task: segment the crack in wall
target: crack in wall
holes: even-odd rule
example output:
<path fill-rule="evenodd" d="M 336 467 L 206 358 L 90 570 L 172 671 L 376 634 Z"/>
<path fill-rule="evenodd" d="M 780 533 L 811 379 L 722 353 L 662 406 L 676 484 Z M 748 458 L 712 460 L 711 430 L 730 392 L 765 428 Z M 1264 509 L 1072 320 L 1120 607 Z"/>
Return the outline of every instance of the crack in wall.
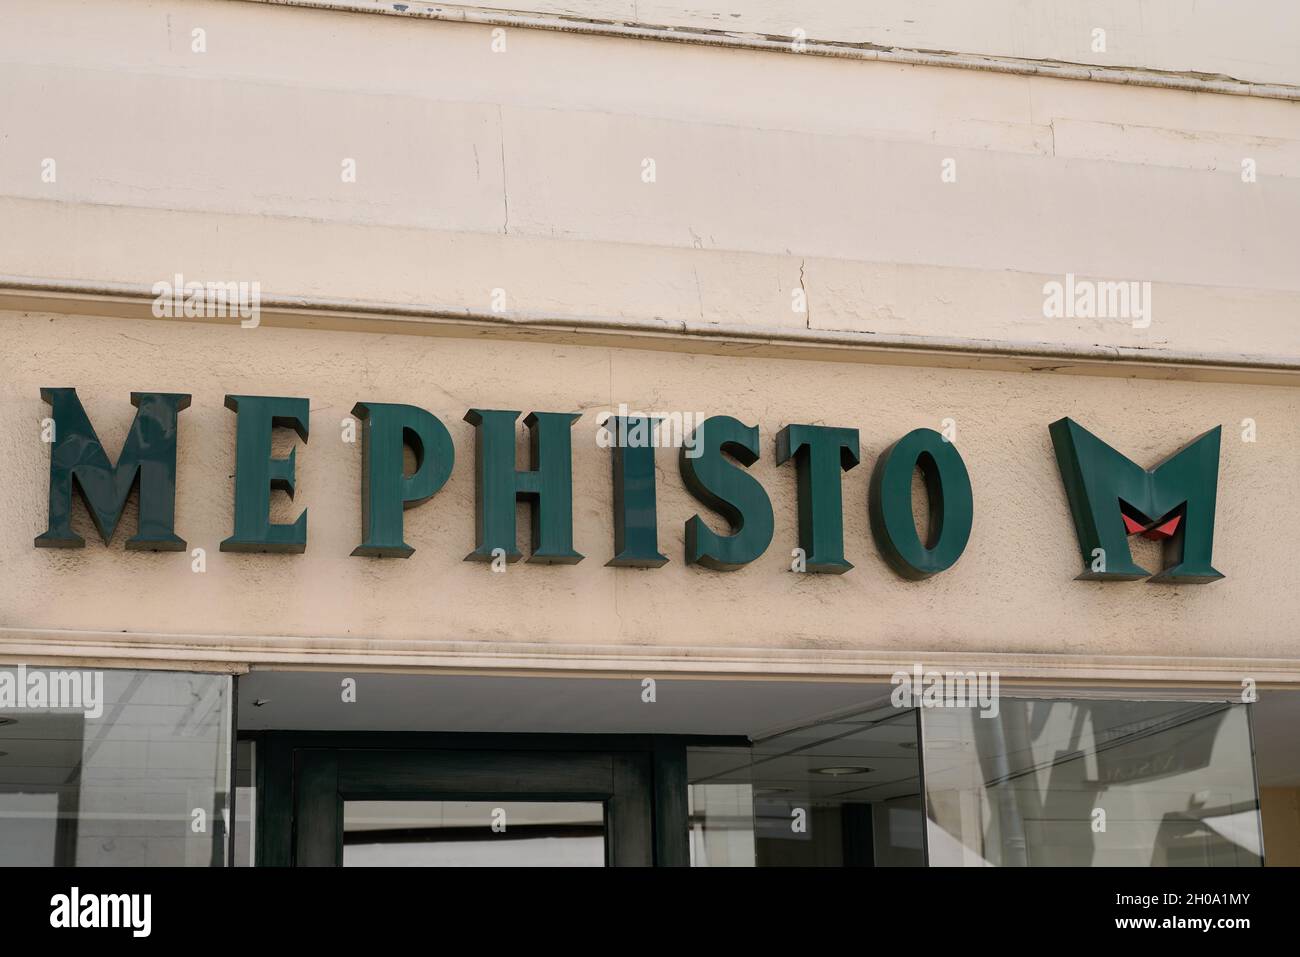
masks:
<path fill-rule="evenodd" d="M 799 282 L 803 295 L 803 300 L 805 316 L 805 327 L 811 330 L 811 305 L 805 282 L 805 278 L 806 260 L 801 260 L 799 270 Z"/>
<path fill-rule="evenodd" d="M 504 146 L 504 122 L 502 105 L 498 104 L 498 130 L 500 151 L 503 197 L 503 232 L 508 235 L 509 229 L 509 218 L 508 185 L 506 166 L 506 158 Z"/>

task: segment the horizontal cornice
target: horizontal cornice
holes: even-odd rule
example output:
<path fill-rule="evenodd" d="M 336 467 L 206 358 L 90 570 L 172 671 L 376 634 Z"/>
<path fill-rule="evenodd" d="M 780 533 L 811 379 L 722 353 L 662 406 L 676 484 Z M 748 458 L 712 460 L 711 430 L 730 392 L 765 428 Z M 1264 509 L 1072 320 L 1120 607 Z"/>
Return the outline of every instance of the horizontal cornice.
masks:
<path fill-rule="evenodd" d="M 1262 689 L 1300 686 L 1300 659 L 1264 659 L 926 651 L 919 648 L 893 651 L 616 645 L 570 645 L 546 643 L 272 635 L 197 634 L 0 627 L 0 665 L 52 666 L 75 662 L 85 666 L 162 668 L 243 673 L 253 669 L 332 670 L 341 668 L 383 671 L 641 678 L 648 675 L 765 680 L 798 678 L 829 681 L 859 680 L 876 682 L 920 664 L 925 670 L 998 672 L 1000 682 L 1009 687 L 1048 689 L 1133 686 L 1205 689 L 1223 694 L 1240 693 L 1244 677 Z"/>
<path fill-rule="evenodd" d="M 786 327 L 601 317 L 480 312 L 438 304 L 405 304 L 303 296 L 261 295 L 259 323 L 266 327 L 514 340 L 740 356 L 1117 377 L 1300 386 L 1300 357 L 1233 353 L 1217 353 L 1095 345 L 1083 346 L 1035 341 L 896 335 Z M 139 285 L 0 276 L 0 310 L 167 322 L 236 325 L 237 319 L 154 318 L 152 289 Z"/>
<path fill-rule="evenodd" d="M 361 0 L 241 0 L 272 5 L 404 17 L 643 40 L 653 40 L 743 50 L 753 50 L 801 56 L 832 57 L 908 65 L 953 68 L 1005 74 L 1077 80 L 1185 91 L 1300 101 L 1300 87 L 1287 84 L 1256 83 L 1225 76 L 1139 68 L 892 47 L 884 45 L 808 38 L 796 53 L 790 37 L 695 27 L 620 22 L 570 15 L 528 13 L 484 7 L 408 2 L 365 2 Z"/>

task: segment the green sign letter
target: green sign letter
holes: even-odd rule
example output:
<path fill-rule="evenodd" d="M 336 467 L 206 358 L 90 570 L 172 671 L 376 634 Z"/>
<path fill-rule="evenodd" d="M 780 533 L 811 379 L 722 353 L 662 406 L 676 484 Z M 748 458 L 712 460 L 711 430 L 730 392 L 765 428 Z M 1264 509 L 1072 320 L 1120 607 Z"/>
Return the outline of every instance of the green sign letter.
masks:
<path fill-rule="evenodd" d="M 1049 426 L 1085 568 L 1077 579 L 1135 581 L 1152 574 L 1134 563 L 1127 541 L 1128 535 L 1138 533 L 1165 543 L 1164 569 L 1149 579 L 1155 583 L 1203 584 L 1225 577 L 1211 565 L 1221 428 L 1211 429 L 1149 471 L 1142 468 L 1069 418 L 1062 418 Z"/>
<path fill-rule="evenodd" d="M 606 565 L 618 567 L 660 567 L 669 561 L 659 552 L 657 538 L 657 517 L 654 429 L 661 420 L 656 418 L 610 416 L 604 425 L 613 439 L 611 459 L 613 472 L 615 555 Z"/>
<path fill-rule="evenodd" d="M 187 543 L 174 534 L 174 522 L 178 413 L 190 406 L 190 394 L 132 392 L 130 401 L 137 411 L 115 466 L 110 461 L 73 388 L 41 388 L 41 397 L 52 406 L 54 429 L 50 463 L 48 530 L 35 539 L 35 547 L 84 548 L 85 540 L 71 529 L 72 493 L 75 485 L 105 545 L 111 540 L 132 487 L 139 486 L 139 511 L 137 533 L 124 545 L 128 550 L 183 551 Z"/>
<path fill-rule="evenodd" d="M 585 557 L 572 549 L 572 481 L 571 428 L 580 413 L 533 412 L 524 419 L 530 433 L 532 470 L 517 471 L 515 447 L 517 411 L 470 409 L 463 418 L 476 427 L 476 514 L 477 546 L 464 560 L 491 562 L 500 554 L 510 563 L 520 559 L 516 541 L 516 500 L 527 501 L 531 507 L 532 551 L 529 562 L 563 564 L 575 564 Z"/>
<path fill-rule="evenodd" d="M 847 471 L 858 465 L 860 460 L 859 432 L 855 429 L 793 424 L 785 427 L 777 434 L 777 465 L 783 464 L 791 458 L 796 461 L 799 530 L 799 546 L 804 552 L 807 572 L 842 574 L 854 566 L 844 558 L 841 470 Z"/>
<path fill-rule="evenodd" d="M 403 541 L 404 510 L 425 502 L 441 489 L 450 475 L 454 464 L 454 446 L 449 432 L 440 420 L 425 410 L 410 405 L 360 402 L 353 407 L 352 414 L 363 422 L 362 509 L 363 543 L 351 552 L 355 556 L 408 558 L 415 550 Z M 410 446 L 415 457 L 416 469 L 409 477 L 404 474 L 404 448 Z"/>
<path fill-rule="evenodd" d="M 306 546 L 307 512 L 305 508 L 293 524 L 272 524 L 269 520 L 271 489 L 286 491 L 292 500 L 295 486 L 296 447 L 284 460 L 271 458 L 273 428 L 293 428 L 304 443 L 308 440 L 309 401 L 303 398 L 226 395 L 225 406 L 237 414 L 234 534 L 219 544 L 222 552 L 271 552 L 302 553 Z"/>
<path fill-rule="evenodd" d="M 921 580 L 951 567 L 961 556 L 970 536 L 973 520 L 973 496 L 968 472 L 956 447 L 932 429 L 916 429 L 904 436 L 883 453 L 878 460 L 871 480 L 869 514 L 873 537 L 884 560 L 903 578 Z M 923 544 L 918 534 L 912 508 L 912 484 L 914 472 L 918 465 L 922 470 L 930 505 L 928 541 Z"/>
<path fill-rule="evenodd" d="M 732 535 L 721 536 L 709 529 L 697 514 L 688 520 L 685 527 L 686 564 L 700 564 L 719 571 L 735 570 L 761 556 L 771 542 L 774 526 L 771 503 L 763 487 L 754 477 L 725 458 L 725 452 L 747 467 L 759 458 L 759 428 L 746 426 L 730 416 L 712 416 L 697 426 L 691 443 L 683 445 L 680 456 L 680 470 L 687 488 L 702 503 L 724 516 L 731 526 Z M 700 454 L 694 458 L 689 454 L 692 449 Z"/>

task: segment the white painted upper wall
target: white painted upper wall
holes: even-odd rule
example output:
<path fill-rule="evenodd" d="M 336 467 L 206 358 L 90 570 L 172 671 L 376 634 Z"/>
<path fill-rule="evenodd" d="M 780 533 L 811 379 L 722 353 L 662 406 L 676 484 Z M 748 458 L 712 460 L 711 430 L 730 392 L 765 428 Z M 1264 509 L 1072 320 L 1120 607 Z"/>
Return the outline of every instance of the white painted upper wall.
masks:
<path fill-rule="evenodd" d="M 1290 0 L 953 0 L 699 0 L 498 0 L 478 6 L 380 0 L 306 0 L 315 4 L 421 12 L 493 9 L 652 26 L 663 26 L 791 38 L 801 29 L 809 42 L 824 42 L 1216 75 L 1259 83 L 1300 84 L 1300 5 Z M 1104 30 L 1104 46 L 1093 33 Z M 266 1 L 300 3 L 305 0 Z"/>
<path fill-rule="evenodd" d="M 711 669 L 777 671 L 745 649 L 798 650 L 802 669 L 832 669 L 835 654 L 883 651 L 888 673 L 921 650 L 958 653 L 1149 655 L 1156 658 L 1292 656 L 1300 599 L 1287 549 L 1300 531 L 1295 485 L 1299 392 L 1288 387 L 875 364 L 676 350 L 564 342 L 401 335 L 71 316 L 25 308 L 0 313 L 0 455 L 9 478 L 0 491 L 0 638 L 11 657 L 97 645 L 152 659 L 313 662 L 331 648 L 373 663 L 503 667 L 501 657 L 465 660 L 480 643 L 730 650 Z M 491 26 L 227 0 L 3 0 L 0 27 L 0 273 L 54 283 L 150 285 L 180 272 L 191 280 L 258 281 L 267 297 L 346 299 L 484 313 L 499 287 L 516 315 L 744 326 L 781 343 L 832 331 L 865 343 L 889 334 L 1275 357 L 1293 364 L 1300 353 L 1300 101 L 510 28 L 508 54 L 494 53 Z M 654 573 L 604 567 L 613 539 L 608 453 L 594 442 L 597 411 L 628 407 L 726 413 L 760 427 L 765 451 L 753 471 L 773 498 L 777 536 L 763 559 L 725 578 L 682 562 L 685 522 L 701 509 L 661 449 L 660 522 L 668 565 Z M 1080 562 L 1046 424 L 1072 414 L 1138 462 L 1155 463 L 1207 427 L 1225 427 L 1215 557 L 1227 579 L 1209 586 L 1115 588 L 1073 581 Z M 71 551 L 32 548 L 45 520 L 49 452 L 38 436 L 44 385 L 76 385 L 107 447 L 120 448 L 132 417 L 131 390 L 191 392 L 178 465 L 178 530 L 211 561 L 200 576 L 183 555 L 122 554 L 122 541 Z M 502 577 L 462 558 L 475 540 L 471 407 L 585 411 L 574 440 L 576 568 L 521 564 Z M 964 560 L 929 583 L 901 581 L 878 559 L 867 524 L 868 466 L 900 434 L 957 421 L 979 516 Z M 453 432 L 460 460 L 445 491 L 408 516 L 411 561 L 350 558 L 359 535 L 360 452 L 331 436 L 357 400 L 408 402 L 436 413 Z M 277 504 L 276 522 L 310 507 L 310 547 L 302 557 L 219 553 L 230 526 L 235 421 L 221 397 L 242 392 L 310 398 L 312 442 L 298 451 L 295 502 Z M 864 464 L 845 477 L 846 548 L 855 571 L 812 581 L 788 571 L 798 525 L 793 470 L 775 465 L 773 436 L 792 421 L 861 427 Z M 1066 275 L 1153 283 L 1152 323 L 1045 317 L 1043 283 Z M 675 651 L 661 652 L 683 669 L 704 667 Z M 1249 419 L 1259 441 L 1232 438 Z"/>
<path fill-rule="evenodd" d="M 492 26 L 228 0 L 6 0 L 0 54 L 0 274 L 56 281 L 149 286 L 180 271 L 190 278 L 259 281 L 265 295 L 346 299 L 482 313 L 503 288 L 509 313 L 859 334 L 899 335 L 1293 357 L 1299 355 L 1300 102 L 512 28 L 506 54 L 493 52 Z M 1047 317 L 1042 287 L 1066 276 L 1153 283 L 1154 321 Z M 344 159 L 357 161 L 356 183 L 340 179 Z M 645 160 L 656 161 L 655 182 L 642 180 Z M 57 162 L 57 180 L 42 175 L 45 159 Z M 795 294 L 807 294 L 807 312 L 792 309 Z M 193 31 L 202 29 L 206 48 L 193 51 Z"/>

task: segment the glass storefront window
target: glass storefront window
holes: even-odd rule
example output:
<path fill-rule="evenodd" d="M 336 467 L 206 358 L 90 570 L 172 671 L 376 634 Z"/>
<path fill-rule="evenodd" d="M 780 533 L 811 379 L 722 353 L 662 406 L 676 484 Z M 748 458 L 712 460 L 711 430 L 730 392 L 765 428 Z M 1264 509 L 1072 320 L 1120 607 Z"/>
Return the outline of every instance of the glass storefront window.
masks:
<path fill-rule="evenodd" d="M 998 714 L 984 718 L 976 708 L 922 708 L 929 858 L 932 865 L 975 866 L 1171 866 L 1182 865 L 1247 866 L 1261 863 L 1261 836 L 1247 705 L 1177 701 L 1038 700 L 1002 698 Z"/>
<path fill-rule="evenodd" d="M 255 866 L 257 806 L 256 771 L 256 741 L 249 739 L 236 741 L 235 784 L 235 814 L 233 842 L 234 854 L 233 865 L 238 867 Z"/>
<path fill-rule="evenodd" d="M 689 849 L 692 866 L 1258 866 L 1262 859 L 1260 806 L 1248 705 L 1222 702 L 1001 698 L 996 709 L 876 706 L 763 737 L 748 747 L 687 747 Z M 256 748 L 246 739 L 233 756 L 230 676 L 166 672 L 29 669 L 0 667 L 0 865 L 214 866 L 251 862 L 256 808 Z M 610 823 L 603 804 L 584 797 L 568 801 L 346 801 L 343 808 L 344 864 L 603 864 Z M 229 836 L 232 791 L 237 791 L 235 837 Z"/>
<path fill-rule="evenodd" d="M 924 864 L 920 769 L 915 710 L 885 706 L 817 723 L 756 742 L 752 751 L 758 866 L 827 866 L 832 867 L 915 866 Z"/>
<path fill-rule="evenodd" d="M 687 748 L 688 803 L 688 823 L 690 834 L 690 863 L 692 867 L 751 867 L 755 865 L 754 795 L 750 773 L 751 757 L 749 748 Z"/>
<path fill-rule="evenodd" d="M 74 670 L 14 667 L 0 668 L 0 866 L 223 866 L 227 860 L 232 678 L 223 675 L 111 670 Z"/>
<path fill-rule="evenodd" d="M 690 783 L 692 858 L 693 866 L 916 866 L 924 864 L 924 838 L 916 712 L 883 707 L 812 724 L 756 742 L 750 750 L 715 751 L 688 749 L 688 779 Z"/>

